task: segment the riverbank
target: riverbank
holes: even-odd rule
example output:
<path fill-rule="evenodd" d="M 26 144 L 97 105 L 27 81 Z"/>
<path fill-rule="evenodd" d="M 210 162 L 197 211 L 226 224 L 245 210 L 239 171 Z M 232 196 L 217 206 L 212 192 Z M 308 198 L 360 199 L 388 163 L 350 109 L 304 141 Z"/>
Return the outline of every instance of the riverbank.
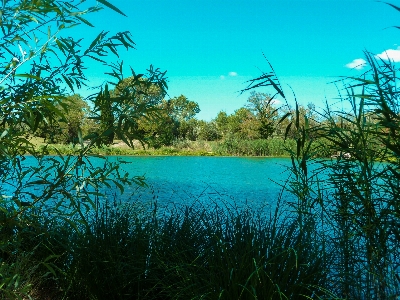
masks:
<path fill-rule="evenodd" d="M 290 157 L 290 151 L 294 151 L 295 147 L 295 141 L 290 139 L 286 140 L 279 138 L 273 138 L 266 140 L 239 140 L 201 141 L 177 140 L 170 146 L 165 146 L 158 148 L 152 148 L 144 146 L 135 140 L 134 144 L 134 148 L 131 148 L 123 142 L 118 140 L 109 146 L 93 147 L 86 153 L 94 155 L 108 155 L 131 156 L 234 156 L 257 157 Z M 77 154 L 81 149 L 81 145 L 50 144 L 46 143 L 41 139 L 32 137 L 31 141 L 37 151 L 46 154 L 54 155 L 58 154 L 69 155 Z"/>

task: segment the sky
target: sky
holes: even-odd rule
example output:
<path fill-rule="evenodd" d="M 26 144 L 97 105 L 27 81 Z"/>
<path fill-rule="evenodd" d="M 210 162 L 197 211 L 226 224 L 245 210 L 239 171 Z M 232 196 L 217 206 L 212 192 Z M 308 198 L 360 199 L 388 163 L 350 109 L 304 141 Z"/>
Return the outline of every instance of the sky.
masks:
<path fill-rule="evenodd" d="M 366 0 L 179 0 L 143 0 L 139 1 L 107 0 L 125 13 L 127 17 L 107 9 L 87 17 L 95 25 L 94 29 L 87 26 L 79 29 L 86 39 L 93 39 L 102 29 L 113 33 L 129 30 L 136 45 L 136 50 L 122 51 L 120 57 L 126 66 L 130 65 L 138 73 L 143 73 L 151 65 L 167 72 L 168 82 L 168 98 L 183 95 L 199 104 L 201 112 L 197 115 L 197 119 L 212 120 L 221 110 L 230 114 L 246 104 L 249 93 L 237 93 L 247 86 L 247 81 L 271 70 L 266 59 L 271 63 L 287 97 L 289 104 L 293 105 L 295 96 L 299 104 L 313 103 L 321 109 L 327 100 L 330 105 L 337 103 L 338 91 L 333 82 L 341 76 L 357 76 L 366 70 L 364 50 L 385 59 L 390 58 L 395 61 L 400 61 L 400 30 L 392 27 L 400 25 L 400 12 L 381 2 Z M 93 83 L 100 83 L 106 78 L 101 69 L 89 68 L 87 74 Z M 272 89 L 257 89 L 258 92 L 273 93 Z M 393 4 L 400 6 L 400 1 L 393 0 Z"/>

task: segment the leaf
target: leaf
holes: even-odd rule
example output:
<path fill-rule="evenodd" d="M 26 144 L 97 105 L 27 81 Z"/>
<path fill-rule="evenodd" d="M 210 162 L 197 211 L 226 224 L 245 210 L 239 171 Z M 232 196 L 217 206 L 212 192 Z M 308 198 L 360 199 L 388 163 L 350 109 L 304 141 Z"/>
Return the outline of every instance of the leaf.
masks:
<path fill-rule="evenodd" d="M 291 127 L 293 123 L 292 122 L 290 123 L 289 124 L 286 128 L 285 133 L 285 140 L 286 140 Z"/>
<path fill-rule="evenodd" d="M 103 31 L 92 41 L 92 42 L 89 47 L 85 52 L 85 54 L 90 52 L 99 41 L 101 39 L 108 33 Z"/>
<path fill-rule="evenodd" d="M 45 180 L 35 180 L 37 181 L 33 181 L 26 184 L 27 186 L 30 185 L 46 184 L 49 182 Z"/>
<path fill-rule="evenodd" d="M 57 276 L 57 274 L 54 269 L 51 265 L 45 262 L 42 262 L 43 265 L 55 276 Z"/>
<path fill-rule="evenodd" d="M 400 7 L 394 5 L 386 2 L 380 1 L 378 1 L 376 2 L 380 2 L 388 5 L 399 11 L 400 11 Z"/>
<path fill-rule="evenodd" d="M 83 149 L 84 147 L 82 135 L 82 132 L 80 128 L 78 130 L 78 139 L 80 144 Z"/>
<path fill-rule="evenodd" d="M 37 80 L 41 80 L 41 78 L 37 76 L 30 74 L 16 74 L 15 77 L 21 77 L 33 79 Z"/>
<path fill-rule="evenodd" d="M 282 123 L 282 122 L 293 113 L 289 112 L 287 113 L 282 117 L 281 118 L 278 122 L 278 124 Z"/>
<path fill-rule="evenodd" d="M 98 2 L 99 2 L 115 11 L 127 17 L 127 15 L 126 15 L 120 10 L 116 7 L 107 1 L 105 0 L 98 0 Z"/>
<path fill-rule="evenodd" d="M 121 185 L 118 181 L 114 180 L 113 179 L 114 184 L 118 187 L 122 195 L 123 191 L 124 193 L 124 189 L 123 185 Z"/>
<path fill-rule="evenodd" d="M 90 22 L 83 18 L 78 16 L 76 16 L 76 18 L 87 25 L 91 27 L 93 27 L 95 26 L 90 23 Z"/>
<path fill-rule="evenodd" d="M 87 57 L 91 58 L 97 61 L 104 63 L 105 63 L 107 62 L 96 57 L 89 55 L 87 55 Z"/>
<path fill-rule="evenodd" d="M 74 91 L 74 89 L 72 83 L 69 78 L 67 78 L 63 73 L 62 76 L 64 80 L 72 91 Z"/>
<path fill-rule="evenodd" d="M 6 128 L 1 135 L 0 138 L 1 139 L 8 134 L 8 130 Z"/>

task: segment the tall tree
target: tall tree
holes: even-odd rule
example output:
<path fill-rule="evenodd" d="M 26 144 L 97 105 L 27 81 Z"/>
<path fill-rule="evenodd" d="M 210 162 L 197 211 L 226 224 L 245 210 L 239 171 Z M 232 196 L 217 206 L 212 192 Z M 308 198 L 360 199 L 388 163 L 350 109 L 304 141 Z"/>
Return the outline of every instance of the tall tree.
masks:
<path fill-rule="evenodd" d="M 76 94 L 71 96 L 67 96 L 61 104 L 56 106 L 63 114 L 63 118 L 57 117 L 53 112 L 51 118 L 49 118 L 49 122 L 40 124 L 38 129 L 35 135 L 39 136 L 52 143 L 78 143 L 79 135 L 86 135 L 88 132 L 90 120 L 88 120 L 89 112 L 89 105 L 84 101 L 80 95 Z"/>
<path fill-rule="evenodd" d="M 105 144 L 109 145 L 113 143 L 115 137 L 119 138 L 129 145 L 133 146 L 132 140 L 138 140 L 146 143 L 143 128 L 139 128 L 139 124 L 143 123 L 143 119 L 151 120 L 156 123 L 161 120 L 157 112 L 166 92 L 167 87 L 165 77 L 165 72 L 150 67 L 147 74 L 136 74 L 132 70 L 132 76 L 121 80 L 116 86 L 114 90 L 109 90 L 108 85 L 106 85 L 102 92 L 92 99 L 95 107 L 93 119 L 97 120 L 100 125 L 100 132 L 97 133 L 97 145 Z"/>
<path fill-rule="evenodd" d="M 253 112 L 260 124 L 258 129 L 259 131 L 260 137 L 265 139 L 270 137 L 275 131 L 277 124 L 279 120 L 278 108 L 275 107 L 276 100 L 268 94 L 252 91 L 249 98 L 248 98 L 246 107 Z"/>
<path fill-rule="evenodd" d="M 187 121 L 195 117 L 195 115 L 199 113 L 200 109 L 198 103 L 191 101 L 186 97 L 183 95 L 178 96 L 180 97 L 175 97 L 171 99 L 166 101 L 166 108 L 171 111 L 171 115 L 175 120 L 179 122 L 184 121 L 182 120 Z"/>

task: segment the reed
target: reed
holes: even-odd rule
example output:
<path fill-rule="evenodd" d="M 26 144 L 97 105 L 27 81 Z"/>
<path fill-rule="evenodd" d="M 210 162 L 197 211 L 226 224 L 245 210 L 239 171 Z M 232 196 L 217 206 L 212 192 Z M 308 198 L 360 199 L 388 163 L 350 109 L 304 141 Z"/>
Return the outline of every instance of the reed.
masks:
<path fill-rule="evenodd" d="M 326 294 L 329 288 L 327 255 L 321 256 L 321 241 L 312 236 L 298 230 L 297 219 L 282 215 L 279 211 L 255 211 L 249 207 L 238 210 L 222 207 L 197 205 L 177 207 L 168 211 L 159 212 L 156 206 L 153 210 L 133 204 L 118 204 L 114 203 L 101 204 L 96 211 L 86 217 L 91 221 L 77 218 L 68 222 L 62 219 L 55 220 L 36 215 L 37 225 L 31 239 L 24 237 L 24 244 L 13 244 L 18 248 L 13 250 L 13 261 L 18 264 L 25 263 L 27 269 L 18 271 L 24 283 L 13 295 L 25 294 L 41 298 L 50 294 L 52 299 L 184 299 L 190 298 L 203 299 L 283 299 L 304 298 Z M 5 265 L 12 267 L 11 261 L 7 261 Z"/>
<path fill-rule="evenodd" d="M 218 155 L 231 156 L 286 156 L 288 155 L 286 147 L 293 147 L 293 140 L 288 140 L 287 142 L 282 138 L 263 139 L 253 140 L 243 140 L 234 138 L 230 138 L 216 143 L 213 146 L 213 152 Z"/>
<path fill-rule="evenodd" d="M 292 161 L 291 176 L 283 187 L 295 196 L 295 200 L 287 204 L 298 218 L 299 232 L 305 232 L 322 240 L 323 249 L 322 253 L 333 253 L 333 259 L 329 271 L 332 282 L 331 292 L 344 299 L 397 299 L 400 295 L 400 239 L 399 189 L 400 125 L 396 67 L 391 63 L 387 63 L 365 52 L 370 68 L 361 78 L 349 78 L 344 80 L 344 88 L 346 92 L 341 101 L 349 101 L 351 109 L 347 111 L 332 111 L 328 105 L 319 124 L 310 128 L 307 116 L 301 116 L 297 103 L 286 131 L 292 130 L 294 134 L 295 147 L 286 147 Z M 282 98 L 287 99 L 279 82 L 273 71 L 251 81 L 249 86 L 246 90 L 261 86 L 273 88 Z M 336 154 L 334 159 L 316 159 L 322 153 L 326 156 Z M 318 226 L 309 227 L 314 220 Z"/>
<path fill-rule="evenodd" d="M 333 147 L 340 153 L 348 153 L 349 159 L 338 158 L 335 162 L 324 163 L 324 167 L 330 174 L 327 184 L 330 184 L 330 192 L 326 200 L 329 204 L 327 211 L 331 217 L 331 226 L 335 229 L 335 245 L 338 255 L 334 267 L 340 279 L 338 287 L 344 297 L 364 299 L 394 299 L 400 295 L 399 267 L 400 263 L 400 247 L 398 230 L 400 223 L 398 186 L 399 178 L 397 171 L 399 169 L 397 136 L 399 127 L 398 108 L 398 96 L 395 88 L 397 80 L 394 65 L 378 61 L 371 53 L 365 53 L 371 70 L 362 77 L 346 83 L 347 94 L 346 99 L 351 103 L 351 111 L 335 113 L 341 122 L 334 122 L 333 113 L 329 112 L 326 119 L 331 120 L 325 130 L 325 137 L 333 143 Z"/>

